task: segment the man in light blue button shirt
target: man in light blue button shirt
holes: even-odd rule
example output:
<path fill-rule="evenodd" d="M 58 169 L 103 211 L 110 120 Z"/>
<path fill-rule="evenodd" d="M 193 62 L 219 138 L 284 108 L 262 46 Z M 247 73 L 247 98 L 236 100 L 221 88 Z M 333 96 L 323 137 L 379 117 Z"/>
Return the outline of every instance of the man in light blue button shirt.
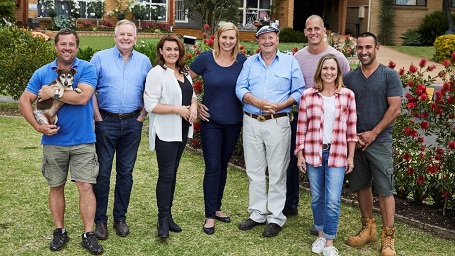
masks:
<path fill-rule="evenodd" d="M 240 230 L 248 230 L 257 225 L 268 223 L 262 235 L 266 237 L 272 237 L 278 235 L 286 221 L 286 217 L 282 212 L 286 199 L 286 171 L 290 158 L 290 152 L 291 132 L 289 116 L 293 104 L 299 103 L 305 84 L 298 62 L 292 56 L 281 53 L 277 48 L 279 41 L 279 28 L 273 24 L 259 29 L 256 36 L 261 52 L 250 57 L 245 63 L 237 81 L 236 90 L 237 97 L 244 103 L 243 134 L 243 141 L 246 170 L 249 180 L 249 218 L 238 226 Z M 269 184 L 267 192 L 266 169 L 269 174 Z"/>
<path fill-rule="evenodd" d="M 141 138 L 142 124 L 147 114 L 143 106 L 143 95 L 147 73 L 152 67 L 149 58 L 143 54 L 133 50 L 137 37 L 137 32 L 135 24 L 128 20 L 121 20 L 115 25 L 114 38 L 116 45 L 112 48 L 98 52 L 93 57 L 91 61 L 95 65 L 98 77 L 94 109 L 96 141 L 96 150 L 98 157 L 100 169 L 94 189 L 97 206 L 95 218 L 95 234 L 98 239 L 108 239 L 107 222 L 108 218 L 106 214 L 108 204 L 110 180 L 114 155 L 116 153 L 116 176 L 113 211 L 113 226 L 118 236 L 123 237 L 129 235 L 129 228 L 126 222 L 126 215 L 129 203 L 133 180 L 132 174 Z"/>

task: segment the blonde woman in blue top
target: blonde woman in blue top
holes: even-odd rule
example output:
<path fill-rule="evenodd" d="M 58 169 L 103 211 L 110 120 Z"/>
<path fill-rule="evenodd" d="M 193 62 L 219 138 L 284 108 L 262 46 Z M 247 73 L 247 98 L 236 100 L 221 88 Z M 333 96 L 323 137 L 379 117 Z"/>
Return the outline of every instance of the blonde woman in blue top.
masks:
<path fill-rule="evenodd" d="M 222 200 L 227 177 L 227 166 L 238 139 L 242 124 L 242 104 L 236 96 L 235 91 L 236 81 L 246 59 L 244 55 L 239 53 L 239 33 L 237 27 L 232 23 L 228 22 L 220 26 L 215 35 L 214 50 L 201 53 L 190 66 L 190 72 L 192 79 L 201 74 L 204 82 L 204 94 L 202 102 L 198 107 L 198 115 L 201 120 L 201 139 L 205 164 L 205 172 L 203 186 L 204 192 L 205 214 L 206 220 L 202 230 L 207 234 L 214 234 L 215 219 L 227 223 L 232 220 L 221 211 Z"/>
<path fill-rule="evenodd" d="M 173 201 L 176 182 L 176 175 L 180 160 L 187 141 L 188 137 L 192 138 L 193 130 L 192 123 L 197 117 L 197 100 L 192 87 L 191 78 L 186 67 L 184 58 L 185 52 L 183 44 L 175 34 L 170 34 L 162 37 L 157 46 L 157 50 L 158 64 L 147 74 L 144 98 L 144 104 L 146 111 L 150 113 L 149 135 L 150 149 L 156 151 L 159 173 L 156 188 L 156 193 L 158 212 L 158 237 L 163 238 L 169 238 L 169 231 L 180 232 L 183 230 L 174 222 L 171 211 Z"/>

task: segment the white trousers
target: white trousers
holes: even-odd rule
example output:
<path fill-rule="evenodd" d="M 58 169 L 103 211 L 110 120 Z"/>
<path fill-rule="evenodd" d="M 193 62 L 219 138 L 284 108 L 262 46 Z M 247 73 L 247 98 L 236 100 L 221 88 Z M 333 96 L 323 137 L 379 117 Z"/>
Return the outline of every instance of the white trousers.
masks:
<path fill-rule="evenodd" d="M 285 224 L 286 218 L 282 211 L 284 207 L 286 199 L 286 173 L 290 159 L 290 151 L 291 131 L 289 117 L 286 116 L 268 120 L 261 122 L 249 116 L 244 115 L 243 122 L 243 142 L 246 170 L 249 181 L 249 206 L 248 211 L 252 220 L 261 223 L 275 223 L 282 227 Z M 267 183 L 266 170 L 268 170 L 269 177 L 268 192 L 267 189 Z"/>

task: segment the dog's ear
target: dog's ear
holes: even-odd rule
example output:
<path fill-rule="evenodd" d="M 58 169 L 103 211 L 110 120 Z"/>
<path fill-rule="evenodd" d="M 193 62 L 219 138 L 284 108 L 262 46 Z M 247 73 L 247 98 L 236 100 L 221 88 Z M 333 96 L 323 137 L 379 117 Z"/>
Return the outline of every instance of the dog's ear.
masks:
<path fill-rule="evenodd" d="M 61 69 L 57 69 L 54 71 L 60 75 L 62 72 L 62 70 Z"/>
<path fill-rule="evenodd" d="M 75 68 L 71 68 L 71 71 L 73 75 L 77 73 L 77 70 Z"/>

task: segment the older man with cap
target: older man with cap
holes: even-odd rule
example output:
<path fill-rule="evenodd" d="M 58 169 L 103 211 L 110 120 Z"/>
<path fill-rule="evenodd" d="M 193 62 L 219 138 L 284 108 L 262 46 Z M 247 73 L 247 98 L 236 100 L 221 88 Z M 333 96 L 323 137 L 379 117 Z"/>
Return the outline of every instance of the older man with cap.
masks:
<path fill-rule="evenodd" d="M 249 205 L 248 210 L 250 217 L 239 225 L 240 230 L 249 230 L 258 225 L 268 223 L 262 235 L 266 237 L 273 237 L 278 235 L 286 221 L 286 217 L 282 212 L 286 199 L 286 169 L 289 163 L 290 157 L 291 130 L 289 116 L 292 105 L 299 102 L 305 85 L 299 65 L 293 56 L 281 53 L 277 48 L 279 41 L 279 27 L 274 24 L 260 28 L 256 34 L 257 42 L 261 51 L 247 59 L 237 81 L 236 90 L 237 97 L 244 103 L 243 132 L 243 141 L 246 170 L 249 180 Z M 267 184 L 266 172 L 268 170 L 269 184 L 267 192 Z"/>

